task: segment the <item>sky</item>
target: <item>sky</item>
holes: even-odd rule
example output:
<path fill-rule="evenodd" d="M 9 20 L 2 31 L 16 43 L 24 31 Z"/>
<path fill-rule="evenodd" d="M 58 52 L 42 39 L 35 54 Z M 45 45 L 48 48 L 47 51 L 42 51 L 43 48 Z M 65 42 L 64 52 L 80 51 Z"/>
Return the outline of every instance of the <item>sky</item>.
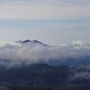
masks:
<path fill-rule="evenodd" d="M 61 43 L 68 43 L 72 42 L 76 40 L 80 40 L 90 42 L 89 37 L 90 39 L 90 0 L 0 0 L 0 41 L 13 41 L 29 39 L 32 40 L 39 40 L 45 43 L 50 44 L 58 45 Z"/>

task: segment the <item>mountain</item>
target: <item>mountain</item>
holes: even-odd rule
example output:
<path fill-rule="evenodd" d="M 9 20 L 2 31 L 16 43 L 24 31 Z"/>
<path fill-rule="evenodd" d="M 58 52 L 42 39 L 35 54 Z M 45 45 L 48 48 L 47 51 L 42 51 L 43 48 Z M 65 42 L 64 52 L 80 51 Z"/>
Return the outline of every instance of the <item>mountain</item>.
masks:
<path fill-rule="evenodd" d="M 37 40 L 25 40 L 23 41 L 18 41 L 22 44 L 30 44 L 30 43 L 42 45 L 45 46 L 49 46 Z"/>
<path fill-rule="evenodd" d="M 0 72 L 3 72 L 1 73 L 0 74 L 0 85 L 1 87 L 5 86 L 6 87 L 11 89 L 9 90 L 19 90 L 18 88 L 22 88 L 20 90 L 23 90 L 24 87 L 24 90 L 33 90 L 30 88 L 34 88 L 32 89 L 36 90 L 40 88 L 44 88 L 40 90 L 47 89 L 45 90 L 50 90 L 51 87 L 51 90 L 58 90 L 56 89 L 61 90 L 89 90 L 90 88 L 90 70 L 89 66 L 80 66 L 76 67 L 72 66 L 73 67 L 64 65 L 62 66 L 53 66 L 41 63 L 42 64 L 33 64 L 26 66 L 18 67 L 8 68 L 4 67 L 0 68 Z"/>
<path fill-rule="evenodd" d="M 58 87 L 65 84 L 65 85 L 68 83 L 66 83 L 68 79 L 70 71 L 69 70 L 67 66 L 62 66 L 58 67 L 50 66 L 46 64 L 32 64 L 32 65 L 20 67 L 15 68 L 11 68 L 7 69 L 6 67 L 6 69 L 4 68 L 0 69 L 0 72 L 2 72 L 0 75 L 0 85 L 4 85 L 8 86 L 13 85 L 21 85 L 35 87 L 51 87 L 55 86 L 53 87 Z"/>

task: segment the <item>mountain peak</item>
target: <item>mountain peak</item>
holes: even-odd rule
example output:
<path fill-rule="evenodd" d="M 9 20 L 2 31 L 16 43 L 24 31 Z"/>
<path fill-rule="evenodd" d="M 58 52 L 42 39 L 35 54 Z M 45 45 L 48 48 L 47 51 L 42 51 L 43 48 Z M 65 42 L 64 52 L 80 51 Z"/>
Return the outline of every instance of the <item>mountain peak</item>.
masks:
<path fill-rule="evenodd" d="M 30 42 L 30 40 L 26 40 L 22 41 L 21 40 L 18 42 L 22 43 L 26 43 Z"/>
<path fill-rule="evenodd" d="M 21 40 L 18 42 L 25 44 L 25 43 L 29 43 L 40 44 L 46 46 L 47 46 L 47 45 L 37 40 L 27 40 L 21 41 Z"/>

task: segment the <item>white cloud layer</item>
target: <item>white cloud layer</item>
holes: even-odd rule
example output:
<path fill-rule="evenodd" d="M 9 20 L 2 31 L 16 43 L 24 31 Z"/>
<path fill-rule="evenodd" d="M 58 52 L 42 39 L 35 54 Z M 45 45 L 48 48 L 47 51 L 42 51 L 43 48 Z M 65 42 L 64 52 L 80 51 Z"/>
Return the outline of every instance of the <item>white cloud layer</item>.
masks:
<path fill-rule="evenodd" d="M 72 44 L 59 46 L 60 47 L 54 46 L 46 46 L 43 44 L 38 42 L 34 43 L 35 42 L 31 41 L 26 43 L 16 42 L 12 42 L 8 43 L 4 42 L 6 43 L 1 42 L 0 45 L 1 45 L 0 48 L 0 65 L 7 65 L 11 66 L 16 65 L 21 65 L 22 63 L 25 64 L 29 64 L 41 62 L 44 63 L 52 62 L 53 59 L 56 63 L 58 59 L 59 61 L 65 59 L 65 60 L 69 58 L 73 58 L 77 60 L 77 59 L 82 58 L 88 56 L 90 56 L 90 43 L 84 43 L 80 41 L 77 41 Z"/>

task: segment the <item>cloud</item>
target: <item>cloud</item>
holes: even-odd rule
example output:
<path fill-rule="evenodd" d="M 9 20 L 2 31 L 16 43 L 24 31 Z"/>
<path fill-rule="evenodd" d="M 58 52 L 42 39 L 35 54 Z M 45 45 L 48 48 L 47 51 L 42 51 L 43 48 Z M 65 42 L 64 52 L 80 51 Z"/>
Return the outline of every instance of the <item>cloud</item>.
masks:
<path fill-rule="evenodd" d="M 43 18 L 43 20 L 54 19 L 70 19 L 68 18 L 73 19 L 73 18 L 75 19 L 84 18 L 84 19 L 86 18 L 90 18 L 90 11 L 89 13 L 90 7 L 90 1 L 88 0 L 0 0 L 0 19 L 38 19 L 42 20 Z"/>
<path fill-rule="evenodd" d="M 7 43 L 6 45 L 6 43 L 1 46 L 0 47 L 0 65 L 15 66 L 15 65 L 17 66 L 22 64 L 22 63 L 26 65 L 28 64 L 37 63 L 46 63 L 50 64 L 54 62 L 55 64 L 55 62 L 59 62 L 58 65 L 62 63 L 64 59 L 65 60 L 68 60 L 68 58 L 72 58 L 72 60 L 81 60 L 82 63 L 82 58 L 88 56 L 90 56 L 90 48 L 86 48 L 87 46 L 90 47 L 90 43 L 89 45 L 86 45 L 82 47 L 82 45 L 78 46 L 82 48 L 77 49 L 79 48 L 73 48 L 76 46 L 72 44 L 68 45 L 60 46 L 61 47 L 53 46 L 45 46 L 44 44 L 40 43 L 34 43 L 30 41 L 31 42 L 26 43 L 16 42 Z"/>
<path fill-rule="evenodd" d="M 79 72 L 81 73 L 77 72 L 79 73 L 75 73 L 75 75 L 70 78 L 70 79 L 74 81 L 75 79 L 78 80 L 87 79 L 85 80 L 90 80 L 90 73 L 88 72 Z M 83 82 L 82 81 L 82 83 L 83 83 Z"/>
<path fill-rule="evenodd" d="M 90 43 L 85 41 L 79 40 L 75 41 L 73 41 L 72 44 L 74 47 L 75 48 L 84 48 L 82 47 L 90 49 Z"/>
<path fill-rule="evenodd" d="M 53 20 L 58 19 L 74 19 L 72 18 L 76 19 L 83 18 L 81 19 L 85 18 L 83 19 L 87 18 L 90 18 L 90 11 L 89 13 L 90 7 L 90 1 L 86 0 L 82 0 L 81 2 L 81 0 L 77 1 L 78 0 L 74 1 L 76 0 L 71 1 L 73 0 L 3 0 L 5 1 L 1 1 L 0 6 L 0 19 L 40 19 L 40 20 L 44 19 L 42 20 L 55 19 Z"/>
<path fill-rule="evenodd" d="M 90 80 L 90 71 L 89 73 L 90 69 L 90 64 L 86 65 L 78 65 L 80 66 L 73 68 L 75 69 L 72 69 L 73 74 L 74 73 L 69 79 L 75 81 L 76 80 L 80 80 L 85 79 Z M 83 83 L 83 82 L 82 81 L 82 83 Z"/>
<path fill-rule="evenodd" d="M 81 6 L 46 6 L 34 5 L 28 6 L 30 5 L 24 6 L 26 5 L 0 5 L 0 9 L 1 13 L 0 12 L 0 17 L 1 21 L 3 18 L 4 20 L 7 19 L 12 19 L 23 20 L 21 19 L 26 20 L 34 20 L 32 19 L 37 20 L 54 20 L 65 19 L 63 20 L 68 19 L 81 19 L 90 18 L 90 14 L 89 9 L 90 11 L 90 6 L 83 6 L 85 7 Z"/>
<path fill-rule="evenodd" d="M 68 5 L 73 4 L 80 4 L 78 5 L 83 4 L 90 4 L 90 1 L 88 0 L 2 0 L 4 1 L 0 0 L 0 3 L 13 3 L 26 4 L 37 4 L 41 5 L 39 4 L 48 5 L 63 5 L 61 4 L 66 5 L 67 5 L 70 4 Z"/>

